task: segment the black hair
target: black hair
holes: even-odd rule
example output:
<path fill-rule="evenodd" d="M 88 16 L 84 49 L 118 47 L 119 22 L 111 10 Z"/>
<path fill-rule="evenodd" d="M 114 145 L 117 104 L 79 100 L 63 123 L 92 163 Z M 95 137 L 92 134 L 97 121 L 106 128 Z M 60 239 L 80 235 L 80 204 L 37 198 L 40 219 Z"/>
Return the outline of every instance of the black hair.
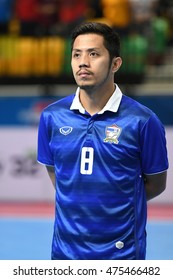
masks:
<path fill-rule="evenodd" d="M 72 41 L 71 42 L 71 49 L 73 49 L 73 45 L 75 40 L 79 35 L 86 34 L 91 34 L 89 33 L 97 34 L 103 36 L 104 40 L 104 45 L 107 50 L 108 50 L 111 60 L 112 58 L 120 56 L 120 39 L 118 33 L 116 32 L 110 27 L 106 24 L 98 22 L 85 22 L 75 27 L 75 28 L 72 32 L 71 37 Z"/>

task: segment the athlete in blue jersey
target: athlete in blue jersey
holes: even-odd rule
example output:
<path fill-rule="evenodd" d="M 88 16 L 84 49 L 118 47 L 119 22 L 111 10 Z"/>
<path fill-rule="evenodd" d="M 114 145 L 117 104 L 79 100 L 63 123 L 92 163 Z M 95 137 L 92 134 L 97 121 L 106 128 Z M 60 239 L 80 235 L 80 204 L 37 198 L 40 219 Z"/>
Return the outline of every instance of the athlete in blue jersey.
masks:
<path fill-rule="evenodd" d="M 166 184 L 166 176 L 168 164 L 165 133 L 164 128 L 157 116 L 149 109 L 123 94 L 117 84 L 114 84 L 114 74 L 120 68 L 122 61 L 120 54 L 120 44 L 118 35 L 108 26 L 100 23 L 85 23 L 75 28 L 72 37 L 72 70 L 78 87 L 76 93 L 66 97 L 50 105 L 42 111 L 40 120 L 38 138 L 38 161 L 46 166 L 50 177 L 55 187 L 56 194 L 54 231 L 52 245 L 52 259 L 64 260 L 68 259 L 75 260 L 116 260 L 145 259 L 146 247 L 147 200 L 152 199 L 164 191 Z"/>

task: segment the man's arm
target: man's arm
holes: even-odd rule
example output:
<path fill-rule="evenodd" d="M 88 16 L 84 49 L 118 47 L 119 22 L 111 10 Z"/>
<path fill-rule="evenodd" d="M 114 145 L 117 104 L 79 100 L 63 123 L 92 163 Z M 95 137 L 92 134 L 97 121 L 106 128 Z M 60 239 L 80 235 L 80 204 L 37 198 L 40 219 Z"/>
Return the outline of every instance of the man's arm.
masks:
<path fill-rule="evenodd" d="M 164 172 L 152 175 L 144 175 L 144 177 L 146 192 L 147 200 L 148 200 L 152 199 L 160 194 L 164 191 L 166 187 L 167 171 L 164 171 Z"/>
<path fill-rule="evenodd" d="M 46 165 L 46 168 L 49 176 L 54 187 L 55 189 L 55 170 L 53 166 L 50 166 Z"/>

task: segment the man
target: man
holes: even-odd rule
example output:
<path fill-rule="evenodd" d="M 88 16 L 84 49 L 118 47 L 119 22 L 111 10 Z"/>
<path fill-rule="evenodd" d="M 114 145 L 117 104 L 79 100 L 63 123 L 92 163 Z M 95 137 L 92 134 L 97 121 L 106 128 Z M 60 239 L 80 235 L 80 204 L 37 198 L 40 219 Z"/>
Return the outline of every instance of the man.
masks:
<path fill-rule="evenodd" d="M 38 142 L 38 161 L 46 165 L 48 172 L 56 191 L 56 206 L 54 232 L 52 246 L 52 259 L 90 259 L 101 260 L 145 259 L 146 245 L 146 201 L 153 198 L 165 190 L 166 183 L 166 172 L 168 165 L 164 128 L 157 117 L 152 111 L 128 97 L 123 95 L 117 84 L 114 84 L 114 75 L 121 65 L 119 37 L 109 26 L 99 23 L 85 23 L 75 28 L 72 37 L 72 69 L 78 88 L 75 94 L 66 97 L 54 103 L 43 110 L 40 120 Z"/>

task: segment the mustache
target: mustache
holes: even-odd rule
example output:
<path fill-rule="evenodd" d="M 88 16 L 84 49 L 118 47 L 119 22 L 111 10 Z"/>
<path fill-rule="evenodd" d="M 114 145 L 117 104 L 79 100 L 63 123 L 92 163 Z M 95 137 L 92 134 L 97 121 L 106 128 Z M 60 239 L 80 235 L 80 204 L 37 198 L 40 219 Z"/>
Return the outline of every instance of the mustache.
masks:
<path fill-rule="evenodd" d="M 77 75 L 81 75 L 79 74 L 84 73 L 92 75 L 93 74 L 90 70 L 89 72 L 86 68 L 83 68 L 79 69 L 76 73 Z"/>

